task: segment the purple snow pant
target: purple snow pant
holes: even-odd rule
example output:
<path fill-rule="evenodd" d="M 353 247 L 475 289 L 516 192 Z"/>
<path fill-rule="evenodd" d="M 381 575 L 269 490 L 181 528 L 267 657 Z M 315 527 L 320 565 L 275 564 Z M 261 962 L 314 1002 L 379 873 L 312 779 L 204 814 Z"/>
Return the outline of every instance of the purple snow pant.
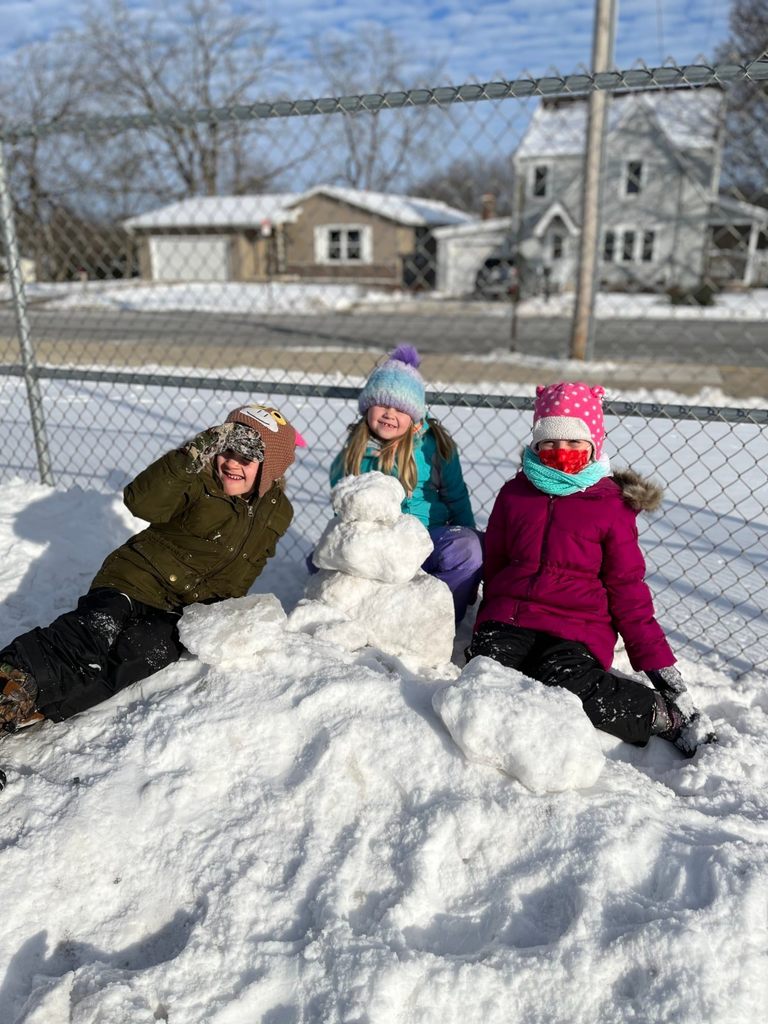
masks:
<path fill-rule="evenodd" d="M 452 593 L 454 605 L 456 625 L 462 621 L 469 606 L 475 601 L 482 574 L 483 553 L 482 534 L 472 528 L 461 526 L 441 526 L 429 528 L 429 533 L 434 546 L 433 551 L 422 565 L 424 571 L 446 583 Z"/>

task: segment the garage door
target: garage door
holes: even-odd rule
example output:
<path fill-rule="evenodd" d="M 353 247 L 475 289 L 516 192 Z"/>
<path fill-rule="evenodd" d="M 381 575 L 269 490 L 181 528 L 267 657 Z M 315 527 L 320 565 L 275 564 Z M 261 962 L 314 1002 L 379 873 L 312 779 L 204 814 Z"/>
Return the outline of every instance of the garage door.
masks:
<path fill-rule="evenodd" d="M 225 281 L 229 279 L 229 263 L 228 259 L 229 239 L 224 236 L 170 236 L 166 237 L 151 237 L 150 242 L 150 251 L 153 281 Z"/>

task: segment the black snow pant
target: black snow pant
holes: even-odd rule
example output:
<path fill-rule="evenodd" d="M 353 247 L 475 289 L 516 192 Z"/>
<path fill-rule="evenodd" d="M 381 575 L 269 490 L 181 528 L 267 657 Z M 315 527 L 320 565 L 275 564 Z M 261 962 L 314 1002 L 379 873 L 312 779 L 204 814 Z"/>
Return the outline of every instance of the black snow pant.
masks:
<path fill-rule="evenodd" d="M 604 669 L 587 647 L 578 642 L 563 639 L 544 632 L 522 628 L 496 621 L 485 621 L 479 626 L 466 653 L 468 659 L 479 656 L 487 656 L 547 685 L 559 686 L 575 694 L 582 702 L 585 712 L 595 727 L 630 743 L 644 745 L 649 740 L 656 706 L 655 690 L 637 681 L 615 675 Z"/>
<path fill-rule="evenodd" d="M 0 654 L 0 659 L 30 673 L 38 687 L 38 709 L 50 720 L 62 721 L 103 701 L 130 684 L 143 679 L 178 659 L 184 650 L 179 639 L 177 625 L 180 615 L 143 604 L 112 588 L 95 588 L 79 599 L 76 609 L 60 616 L 47 627 L 38 627 L 16 638 Z"/>

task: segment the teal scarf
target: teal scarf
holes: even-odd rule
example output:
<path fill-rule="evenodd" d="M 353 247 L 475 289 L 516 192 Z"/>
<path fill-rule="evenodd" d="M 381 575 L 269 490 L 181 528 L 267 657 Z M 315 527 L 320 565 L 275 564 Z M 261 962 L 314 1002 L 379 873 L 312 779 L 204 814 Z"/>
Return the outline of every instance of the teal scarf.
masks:
<path fill-rule="evenodd" d="M 567 474 L 559 470 L 545 466 L 538 456 L 527 446 L 524 450 L 522 468 L 524 474 L 535 487 L 547 494 L 555 496 L 564 496 L 585 490 L 610 473 L 609 467 L 600 463 L 591 463 L 583 470 L 576 474 Z"/>

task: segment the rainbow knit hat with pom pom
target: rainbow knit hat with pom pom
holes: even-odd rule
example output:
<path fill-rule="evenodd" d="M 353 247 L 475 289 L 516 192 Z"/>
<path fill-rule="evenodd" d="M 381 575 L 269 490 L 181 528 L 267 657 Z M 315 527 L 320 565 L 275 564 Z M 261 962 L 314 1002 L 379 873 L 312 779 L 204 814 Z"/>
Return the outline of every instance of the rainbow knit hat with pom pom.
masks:
<path fill-rule="evenodd" d="M 381 406 L 395 409 L 408 415 L 417 423 L 424 419 L 426 414 L 425 385 L 418 368 L 422 360 L 414 346 L 403 344 L 395 348 L 389 355 L 386 361 L 373 370 L 361 392 L 358 401 L 359 412 L 363 415 L 373 406 Z"/>

